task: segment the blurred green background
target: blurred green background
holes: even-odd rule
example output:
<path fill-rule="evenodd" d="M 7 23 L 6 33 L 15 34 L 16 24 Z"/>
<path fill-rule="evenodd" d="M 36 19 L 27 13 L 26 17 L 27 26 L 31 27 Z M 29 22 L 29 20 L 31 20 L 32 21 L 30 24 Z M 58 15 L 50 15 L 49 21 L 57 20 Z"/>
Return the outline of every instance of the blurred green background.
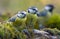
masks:
<path fill-rule="evenodd" d="M 55 12 L 56 12 L 60 13 L 60 0 L 10 0 L 10 2 L 9 7 L 12 12 L 15 12 L 21 10 L 27 10 L 27 8 L 31 6 L 35 6 L 38 7 L 39 11 L 40 10 L 47 4 L 53 4 L 56 8 L 55 7 Z"/>
<path fill-rule="evenodd" d="M 16 13 L 17 11 L 20 11 L 20 10 L 27 10 L 28 7 L 30 7 L 30 6 L 36 6 L 39 10 L 42 10 L 44 6 L 47 4 L 53 4 L 55 6 L 55 9 L 54 12 L 60 13 L 60 0 L 2 0 L 2 3 L 0 3 L 1 4 L 5 5 L 5 7 L 7 7 L 9 12 L 11 12 L 11 13 Z M 1 2 L 1 1 L 0 2 Z"/>

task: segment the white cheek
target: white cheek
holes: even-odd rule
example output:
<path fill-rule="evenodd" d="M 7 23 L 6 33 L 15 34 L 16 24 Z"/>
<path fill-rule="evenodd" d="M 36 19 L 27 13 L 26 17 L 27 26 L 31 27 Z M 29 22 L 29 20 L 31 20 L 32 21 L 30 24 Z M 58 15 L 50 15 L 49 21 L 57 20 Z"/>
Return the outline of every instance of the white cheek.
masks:
<path fill-rule="evenodd" d="M 18 17 L 23 17 L 23 15 L 21 14 L 17 14 Z"/>
<path fill-rule="evenodd" d="M 33 10 L 32 9 L 28 9 L 30 13 L 33 13 Z"/>
<path fill-rule="evenodd" d="M 49 10 L 51 8 L 49 7 L 45 7 L 46 10 Z"/>

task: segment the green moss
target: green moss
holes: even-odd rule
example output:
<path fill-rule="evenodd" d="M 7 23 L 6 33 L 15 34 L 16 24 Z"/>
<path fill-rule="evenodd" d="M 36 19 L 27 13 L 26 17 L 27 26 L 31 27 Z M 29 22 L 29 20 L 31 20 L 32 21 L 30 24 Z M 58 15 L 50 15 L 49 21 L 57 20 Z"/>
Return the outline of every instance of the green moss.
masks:
<path fill-rule="evenodd" d="M 45 22 L 45 26 L 51 28 L 55 28 L 60 29 L 60 15 L 58 14 L 54 14 Z"/>

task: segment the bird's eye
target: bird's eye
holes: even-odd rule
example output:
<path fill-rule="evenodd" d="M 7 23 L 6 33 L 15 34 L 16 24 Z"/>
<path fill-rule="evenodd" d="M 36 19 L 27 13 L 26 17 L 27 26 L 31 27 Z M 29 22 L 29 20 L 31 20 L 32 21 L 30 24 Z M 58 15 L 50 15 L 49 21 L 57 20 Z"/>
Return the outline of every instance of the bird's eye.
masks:
<path fill-rule="evenodd" d="M 20 13 L 23 14 L 25 13 Z"/>
<path fill-rule="evenodd" d="M 20 12 L 23 14 L 26 14 L 26 12 L 24 11 Z"/>
<path fill-rule="evenodd" d="M 24 11 L 19 11 L 17 15 L 17 17 L 22 18 L 26 17 L 26 12 Z"/>
<path fill-rule="evenodd" d="M 35 10 L 37 9 L 32 9 Z"/>

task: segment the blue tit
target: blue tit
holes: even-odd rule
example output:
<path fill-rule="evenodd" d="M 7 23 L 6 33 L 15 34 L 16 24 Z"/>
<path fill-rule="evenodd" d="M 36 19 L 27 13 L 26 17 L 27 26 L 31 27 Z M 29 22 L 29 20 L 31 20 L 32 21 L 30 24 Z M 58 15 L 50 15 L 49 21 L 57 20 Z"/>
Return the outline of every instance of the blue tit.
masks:
<path fill-rule="evenodd" d="M 36 24 L 37 17 L 36 12 L 37 14 L 38 10 L 36 7 L 29 7 L 27 11 L 28 11 L 27 16 L 26 27 L 27 25 L 30 29 L 30 27 L 33 28 L 34 28 L 35 22 Z"/>
<path fill-rule="evenodd" d="M 24 11 L 19 11 L 14 17 L 10 18 L 11 24 L 13 26 L 19 30 L 19 31 L 23 29 L 24 28 L 25 28 L 26 23 L 25 25 L 26 17 L 26 12 Z"/>
<path fill-rule="evenodd" d="M 54 8 L 54 6 L 50 4 L 48 5 L 46 5 L 42 11 L 38 13 L 37 12 L 37 16 L 41 16 L 45 17 L 50 13 L 51 14 L 53 12 Z"/>
<path fill-rule="evenodd" d="M 46 5 L 42 11 L 37 13 L 38 19 L 38 23 L 40 27 L 42 24 L 44 24 L 44 22 L 48 20 L 52 15 L 53 9 L 54 11 L 54 6 L 50 4 L 48 5 Z"/>
<path fill-rule="evenodd" d="M 38 11 L 39 10 L 35 7 L 29 7 L 27 11 L 27 16 L 26 25 L 28 30 L 31 34 L 31 38 L 32 37 L 34 36 L 33 31 L 34 28 L 37 20 L 37 15 L 36 14 Z"/>
<path fill-rule="evenodd" d="M 19 10 L 18 14 L 15 15 L 9 19 L 9 22 L 15 22 L 15 21 L 17 17 L 22 18 L 24 18 L 26 16 L 26 12 L 24 11 L 20 12 Z"/>
<path fill-rule="evenodd" d="M 50 11 L 48 12 L 52 13 L 55 7 L 53 6 L 55 5 L 49 4 L 45 6 L 45 10 Z"/>

